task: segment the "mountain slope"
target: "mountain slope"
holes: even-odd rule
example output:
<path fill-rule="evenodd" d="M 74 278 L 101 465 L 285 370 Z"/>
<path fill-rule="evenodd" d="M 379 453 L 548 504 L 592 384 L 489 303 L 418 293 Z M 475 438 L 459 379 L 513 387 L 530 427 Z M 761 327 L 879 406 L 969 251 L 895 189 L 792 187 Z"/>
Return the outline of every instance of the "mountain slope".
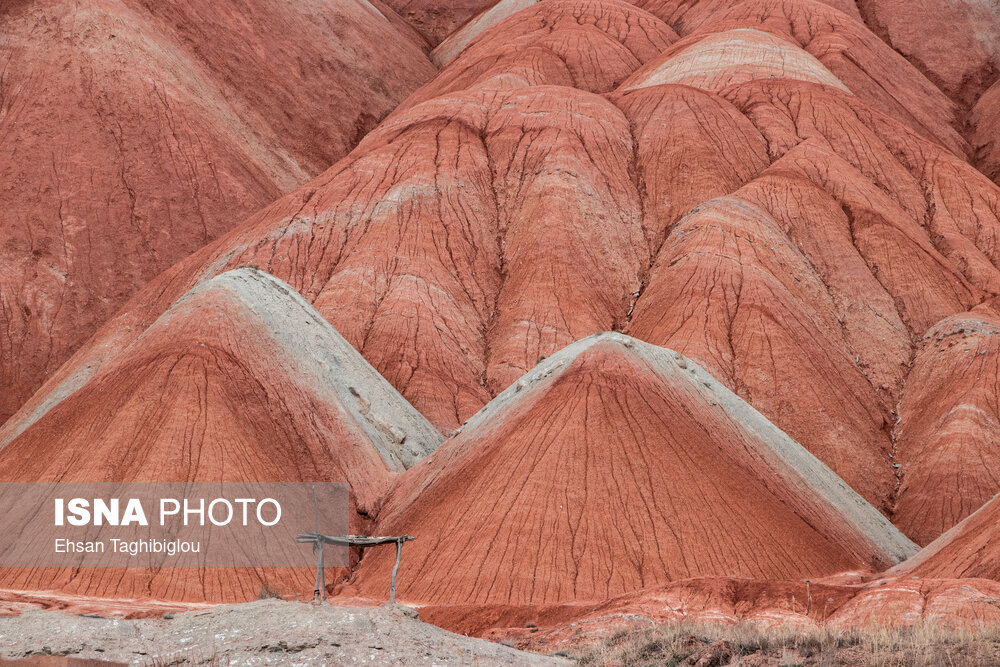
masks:
<path fill-rule="evenodd" d="M 286 281 L 316 307 L 375 368 L 439 429 L 453 430 L 544 356 L 597 331 L 618 330 L 689 355 L 824 462 L 887 514 L 894 506 L 893 430 L 916 339 L 935 323 L 1000 294 L 1000 190 L 966 161 L 949 99 L 849 14 L 811 0 L 759 0 L 707 10 L 681 40 L 652 14 L 615 0 L 582 3 L 539 2 L 485 29 L 430 82 L 411 96 L 346 158 L 314 181 L 261 211 L 232 233 L 164 273 L 79 353 L 0 432 L 3 443 L 104 364 L 186 290 L 228 268 L 255 264 Z M 748 45 L 725 56 L 719 76 L 660 84 L 657 73 L 687 71 L 692 57 L 704 59 L 735 33 Z"/>
<path fill-rule="evenodd" d="M 1000 581 L 1000 542 L 996 529 L 1000 505 L 995 497 L 921 550 L 917 554 L 891 570 L 889 574 L 909 577 L 951 579 L 974 578 Z"/>
<path fill-rule="evenodd" d="M 900 422 L 896 438 L 897 460 L 900 466 L 901 484 L 893 517 L 897 525 L 919 544 L 927 544 L 986 503 L 1000 491 L 1000 484 L 995 465 L 1000 448 L 1000 317 L 986 307 L 976 311 L 946 318 L 929 330 L 921 341 L 900 407 Z"/>
<path fill-rule="evenodd" d="M 438 446 L 441 436 L 389 386 L 311 307 L 282 282 L 251 268 L 224 273 L 186 294 L 116 359 L 22 432 L 0 451 L 0 481 L 228 481 L 310 481 L 347 482 L 350 486 L 350 529 L 362 531 L 363 515 L 373 512 L 395 476 Z M 0 575 L 3 588 L 52 589 L 101 597 L 137 597 L 198 601 L 242 601 L 254 598 L 262 582 L 289 593 L 309 589 L 309 572 L 289 569 L 244 571 L 210 568 L 200 575 L 198 569 L 128 570 L 86 569 L 69 571 L 50 568 L 6 569 Z"/>
<path fill-rule="evenodd" d="M 45 0 L 5 5 L 0 26 L 0 224 L 0 423 L 8 417 L 110 316 L 146 281 L 217 237 L 257 209 L 313 177 L 341 157 L 399 101 L 434 73 L 415 34 L 397 18 L 391 21 L 365 0 L 332 3 L 319 0 L 291 4 L 269 0 L 242 2 L 103 0 L 88 2 Z"/>
<path fill-rule="evenodd" d="M 459 434 L 400 478 L 377 519 L 381 533 L 415 535 L 400 569 L 400 598 L 419 603 L 518 605 L 600 600 L 665 582 L 703 576 L 733 576 L 768 579 L 819 576 L 847 569 L 880 569 L 915 552 L 911 543 L 835 474 L 696 365 L 678 354 L 617 334 L 600 334 L 571 345 L 548 358 L 468 421 Z M 395 555 L 374 550 L 364 555 L 356 587 L 366 596 L 384 597 Z"/>

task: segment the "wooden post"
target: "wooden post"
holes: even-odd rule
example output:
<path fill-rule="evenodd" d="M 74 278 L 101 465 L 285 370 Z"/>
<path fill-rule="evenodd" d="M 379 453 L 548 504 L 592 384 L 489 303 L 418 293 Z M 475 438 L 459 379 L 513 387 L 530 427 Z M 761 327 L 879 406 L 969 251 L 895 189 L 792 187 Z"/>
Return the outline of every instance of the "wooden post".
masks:
<path fill-rule="evenodd" d="M 321 604 L 325 599 L 325 583 L 324 560 L 324 552 L 323 545 L 320 541 L 319 543 L 314 544 L 314 550 L 318 548 L 318 559 L 316 581 L 314 595 L 314 601 Z"/>
<path fill-rule="evenodd" d="M 356 546 L 364 548 L 393 543 L 396 543 L 396 560 L 392 570 L 392 576 L 390 586 L 390 599 L 389 604 L 395 604 L 396 598 L 396 587 L 398 571 L 400 565 L 403 543 L 416 539 L 410 535 L 396 536 L 357 536 L 353 535 L 339 536 L 325 536 L 318 532 L 301 534 L 296 537 L 296 543 L 312 543 L 314 550 L 319 549 L 317 575 L 316 580 L 315 599 L 321 601 L 325 599 L 325 595 L 323 554 L 322 547 L 327 543 L 340 547 L 347 547 Z"/>
<path fill-rule="evenodd" d="M 322 541 L 314 542 L 314 551 L 318 550 L 317 571 L 314 594 L 314 602 L 322 603 L 325 599 L 325 577 L 324 554 L 324 546 Z M 319 521 L 318 504 L 316 496 L 315 487 L 312 488 L 314 504 L 316 533 L 319 534 Z"/>
<path fill-rule="evenodd" d="M 396 590 L 397 574 L 401 559 L 401 552 L 404 540 L 401 538 L 397 538 L 396 543 L 396 560 L 392 572 L 390 587 L 390 604 L 395 604 L 396 600 Z"/>

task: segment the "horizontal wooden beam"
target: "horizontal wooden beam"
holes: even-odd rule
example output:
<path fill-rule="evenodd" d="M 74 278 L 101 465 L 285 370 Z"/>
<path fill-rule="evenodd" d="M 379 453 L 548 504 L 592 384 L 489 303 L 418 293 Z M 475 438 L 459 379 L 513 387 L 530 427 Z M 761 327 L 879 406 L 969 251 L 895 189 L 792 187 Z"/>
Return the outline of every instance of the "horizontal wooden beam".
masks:
<path fill-rule="evenodd" d="M 407 535 L 401 536 L 356 536 L 352 535 L 342 536 L 329 536 L 316 533 L 307 533 L 296 536 L 296 541 L 300 543 L 324 543 L 339 546 L 374 546 L 385 544 L 401 543 L 407 541 L 412 541 L 416 538 Z"/>

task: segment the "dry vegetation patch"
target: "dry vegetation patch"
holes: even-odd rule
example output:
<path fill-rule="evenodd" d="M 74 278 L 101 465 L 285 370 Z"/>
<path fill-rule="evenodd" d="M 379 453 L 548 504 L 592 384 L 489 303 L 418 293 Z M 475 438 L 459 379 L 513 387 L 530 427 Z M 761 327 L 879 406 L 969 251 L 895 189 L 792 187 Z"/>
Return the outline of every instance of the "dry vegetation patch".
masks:
<path fill-rule="evenodd" d="M 1000 664 L 1000 627 L 968 629 L 950 629 L 927 623 L 904 628 L 871 627 L 866 629 L 836 630 L 825 628 L 764 627 L 756 624 L 720 625 L 682 622 L 662 625 L 651 629 L 618 632 L 598 646 L 577 656 L 581 665 L 600 667 L 631 667 L 695 665 L 701 667 L 728 665 L 780 666 L 805 665 L 829 666 L 860 665 L 873 667 L 918 666 L 971 666 Z"/>

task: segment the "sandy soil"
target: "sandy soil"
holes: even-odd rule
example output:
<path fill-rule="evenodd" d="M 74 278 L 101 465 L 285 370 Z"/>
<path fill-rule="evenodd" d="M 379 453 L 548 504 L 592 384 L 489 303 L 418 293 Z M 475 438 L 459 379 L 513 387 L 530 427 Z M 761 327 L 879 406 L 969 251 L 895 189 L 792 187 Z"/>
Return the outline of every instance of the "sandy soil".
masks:
<path fill-rule="evenodd" d="M 312 665 L 346 664 L 413 665 L 569 665 L 569 660 L 520 652 L 502 645 L 457 635 L 419 621 L 414 610 L 403 607 L 360 608 L 266 600 L 170 615 L 160 619 L 125 620 L 67 615 L 59 612 L 28 609 L 21 616 L 0 618 L 0 659 L 15 659 L 41 655 L 59 655 L 148 665 L 199 664 L 262 665 L 281 664 Z"/>

